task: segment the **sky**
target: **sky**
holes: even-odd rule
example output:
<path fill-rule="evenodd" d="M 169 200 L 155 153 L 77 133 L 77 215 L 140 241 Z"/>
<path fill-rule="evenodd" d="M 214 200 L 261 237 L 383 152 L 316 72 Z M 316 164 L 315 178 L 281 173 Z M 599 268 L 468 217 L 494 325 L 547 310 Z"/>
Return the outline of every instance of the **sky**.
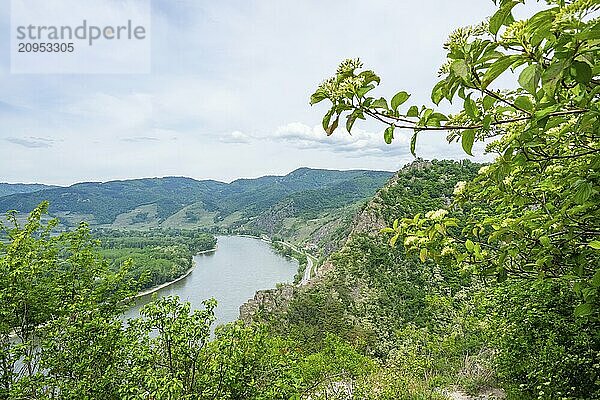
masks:
<path fill-rule="evenodd" d="M 0 0 L 0 181 L 68 185 L 77 182 L 167 176 L 183 176 L 224 181 L 267 175 L 283 175 L 299 167 L 396 170 L 413 160 L 409 150 L 410 132 L 399 133 L 391 146 L 383 142 L 383 126 L 372 123 L 357 123 L 352 136 L 340 129 L 328 139 L 319 124 L 327 105 L 309 106 L 309 98 L 320 82 L 332 75 L 341 60 L 358 57 L 383 78 L 377 93 L 388 97 L 403 89 L 410 93 L 413 104 L 426 104 L 445 55 L 442 45 L 451 31 L 460 26 L 478 23 L 494 12 L 493 1 L 479 0 L 368 0 L 228 0 L 151 0 L 151 73 L 131 74 L 14 74 L 10 68 L 10 0 Z M 447 144 L 444 134 L 424 134 L 419 138 L 417 152 L 422 158 L 468 159 L 458 144 Z M 483 148 L 479 145 L 472 160 L 484 160 Z M 91 14 L 96 0 L 90 0 Z"/>

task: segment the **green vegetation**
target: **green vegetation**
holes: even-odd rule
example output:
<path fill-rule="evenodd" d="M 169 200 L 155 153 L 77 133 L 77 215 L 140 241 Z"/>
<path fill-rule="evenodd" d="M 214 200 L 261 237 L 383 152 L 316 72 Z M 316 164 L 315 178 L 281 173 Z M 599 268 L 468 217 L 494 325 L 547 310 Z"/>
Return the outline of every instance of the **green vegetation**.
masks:
<path fill-rule="evenodd" d="M 314 217 L 324 210 L 330 210 L 368 199 L 393 174 L 389 172 L 369 171 L 341 171 L 301 168 L 285 176 L 268 176 L 256 179 L 241 179 L 228 184 L 209 180 L 203 181 L 176 177 L 107 182 L 103 183 L 81 183 L 65 188 L 52 188 L 31 193 L 20 193 L 0 198 L 0 213 L 15 209 L 21 212 L 27 212 L 45 200 L 51 204 L 51 215 L 61 216 L 61 223 L 76 226 L 82 219 L 94 226 L 118 228 L 186 227 L 191 229 L 200 228 L 234 228 L 257 229 L 266 234 L 266 216 L 283 204 L 293 204 L 283 217 L 296 216 Z M 240 218 L 225 225 L 218 223 L 241 211 Z M 257 217 L 263 221 L 263 225 L 257 226 L 251 222 Z"/>
<path fill-rule="evenodd" d="M 208 340 L 215 302 L 209 299 L 199 311 L 171 297 L 147 304 L 139 317 L 125 324 L 118 318 L 128 299 L 139 289 L 139 279 L 153 271 L 135 270 L 135 257 L 150 266 L 164 276 L 170 272 L 161 259 L 185 267 L 185 255 L 213 242 L 211 237 L 194 232 L 166 235 L 152 231 L 120 235 L 115 232 L 105 234 L 103 252 L 113 260 L 113 267 L 99 254 L 86 226 L 58 235 L 51 234 L 58 222 L 41 222 L 47 205 L 36 208 L 22 228 L 11 213 L 0 255 L 0 398 L 205 399 L 444 399 L 444 388 L 458 387 L 473 394 L 484 388 L 502 388 L 511 400 L 600 400 L 600 147 L 599 70 L 600 27 L 598 2 L 549 0 L 530 18 L 516 22 L 511 12 L 519 1 L 499 0 L 497 12 L 484 24 L 457 30 L 447 43 L 448 61 L 441 69 L 441 79 L 432 92 L 432 102 L 458 101 L 462 109 L 450 116 L 425 106 L 400 108 L 410 96 L 401 90 L 390 100 L 368 96 L 381 79 L 354 59 L 343 63 L 335 76 L 319 87 L 311 102 L 330 100 L 333 106 L 323 120 L 328 135 L 336 129 L 343 114 L 349 131 L 357 119 L 373 118 L 386 124 L 384 140 L 391 143 L 396 129 L 413 129 L 412 151 L 416 153 L 418 136 L 428 130 L 445 130 L 471 155 L 475 141 L 488 139 L 487 149 L 499 157 L 487 166 L 464 162 L 418 160 L 401 170 L 360 212 L 351 225 L 332 228 L 321 238 L 353 230 L 343 247 L 329 256 L 316 279 L 268 311 L 257 313 L 253 324 L 233 323 L 217 329 L 214 340 Z M 141 208 L 154 203 L 159 220 L 194 203 L 214 215 L 214 229 L 274 234 L 310 219 L 326 220 L 324 210 L 359 206 L 361 197 L 346 191 L 374 190 L 364 171 L 347 173 L 301 169 L 287 176 L 235 181 L 231 184 L 182 182 L 178 178 L 134 182 L 139 192 L 120 187 L 122 209 L 112 208 L 110 197 L 101 197 L 98 213 L 82 201 L 77 212 L 94 213 L 103 222 L 132 210 L 141 224 L 152 216 Z M 512 68 L 519 86 L 500 90 L 496 79 Z M 17 199 L 34 202 L 38 194 L 1 198 L 0 204 Z M 180 184 L 186 187 L 178 201 L 168 194 Z M 182 213 L 184 219 L 193 220 L 198 208 L 193 206 Z M 110 193 L 112 184 L 83 186 Z M 206 188 L 213 200 L 197 195 Z M 139 201 L 143 196 L 155 196 L 153 201 Z M 122 261 L 133 254 L 134 264 Z M 217 225 L 229 217 L 230 226 Z"/>
<path fill-rule="evenodd" d="M 402 247 L 391 248 L 386 237 L 367 231 L 356 232 L 341 250 L 329 257 L 335 268 L 310 287 L 296 293 L 288 308 L 271 315 L 258 315 L 258 319 L 269 324 L 273 331 L 304 343 L 308 349 L 317 350 L 326 335 L 335 334 L 350 343 L 362 353 L 380 361 L 384 367 L 368 378 L 369 384 L 391 392 L 386 398 L 403 395 L 407 398 L 427 398 L 440 387 L 458 386 L 473 392 L 489 387 L 504 387 L 514 399 L 533 398 L 563 398 L 590 398 L 596 384 L 600 323 L 575 316 L 576 296 L 568 280 L 550 279 L 529 280 L 513 278 L 500 283 L 468 273 L 452 264 L 437 263 L 432 260 L 421 261 L 418 254 L 406 253 Z M 359 217 L 369 221 L 380 219 L 391 225 L 395 218 L 442 207 L 450 201 L 456 183 L 476 177 L 480 164 L 417 161 L 401 171 L 393 183 L 382 189 Z"/>
<path fill-rule="evenodd" d="M 116 269 L 121 265 L 129 262 L 129 276 L 137 281 L 142 289 L 153 287 L 173 280 L 181 276 L 192 267 L 192 257 L 200 252 L 210 250 L 215 248 L 217 241 L 213 235 L 197 231 L 188 231 L 169 229 L 155 229 L 147 231 L 125 231 L 103 230 L 97 232 L 96 237 L 100 240 L 101 246 L 100 254 Z"/>
<path fill-rule="evenodd" d="M 459 320 L 458 316 L 467 312 L 466 308 L 474 305 L 463 302 L 478 290 L 478 285 L 468 276 L 463 276 L 456 268 L 422 267 L 417 257 L 406 255 L 401 248 L 392 249 L 387 246 L 385 237 L 367 232 L 356 232 L 341 250 L 329 257 L 335 268 L 317 284 L 297 293 L 288 309 L 267 317 L 272 329 L 317 349 L 328 334 L 338 335 L 365 353 L 388 363 L 387 368 L 404 373 L 402 384 L 430 380 L 436 377 L 448 377 L 456 371 L 466 354 L 476 354 L 481 346 L 475 339 L 464 340 L 460 337 L 463 327 L 472 322 L 470 318 Z M 360 216 L 368 220 L 384 219 L 391 222 L 396 215 L 407 215 L 447 204 L 456 182 L 475 176 L 480 165 L 467 162 L 459 163 L 444 161 L 430 163 L 419 161 L 401 171 L 393 183 L 382 189 Z M 421 354 L 420 346 L 427 346 L 429 354 Z"/>
<path fill-rule="evenodd" d="M 331 383 L 341 379 L 355 379 L 368 373 L 373 364 L 347 344 L 332 336 L 326 337 L 321 351 L 309 353 L 302 350 L 301 344 L 271 335 L 262 325 L 245 326 L 238 322 L 217 329 L 213 340 L 209 340 L 215 300 L 206 300 L 203 309 L 191 311 L 190 305 L 175 298 L 160 298 L 141 309 L 141 317 L 124 322 L 118 317 L 137 288 L 128 277 L 127 264 L 115 273 L 95 250 L 95 243 L 84 224 L 73 232 L 54 236 L 50 233 L 58 222 L 40 223 L 48 205 L 44 204 L 32 212 L 26 225 L 21 228 L 13 217 L 13 226 L 3 228 L 10 241 L 0 246 L 0 345 L 0 399 L 82 399 L 179 399 L 275 399 L 298 398 L 303 395 L 341 389 Z M 142 246 L 155 239 L 150 235 L 133 238 L 113 236 L 112 245 Z"/>
<path fill-rule="evenodd" d="M 164 178 L 162 179 L 145 179 L 125 181 L 117 181 L 105 183 L 81 183 L 65 188 L 54 188 L 33 193 L 19 194 L 0 198 L 0 210 L 6 211 L 15 209 L 22 212 L 30 210 L 43 201 L 49 201 L 52 206 L 52 214 L 64 212 L 86 216 L 93 216 L 93 220 L 86 219 L 89 224 L 111 224 L 118 215 L 129 212 L 140 206 L 151 204 L 156 204 L 159 218 L 166 218 L 181 208 L 181 204 L 190 204 L 201 199 L 202 194 L 219 191 L 224 184 L 212 181 L 197 181 L 187 178 Z"/>
<path fill-rule="evenodd" d="M 600 26 L 597 1 L 578 0 L 569 2 L 550 0 L 531 17 L 516 22 L 511 12 L 521 2 L 500 0 L 498 10 L 487 22 L 455 31 L 445 45 L 449 59 L 440 70 L 441 79 L 433 88 L 431 98 L 436 105 L 445 99 L 463 105 L 455 115 L 447 115 L 426 106 L 402 106 L 411 96 L 400 90 L 391 100 L 371 97 L 370 93 L 381 81 L 373 71 L 362 71 L 359 60 L 348 60 L 339 67 L 335 76 L 322 84 L 311 98 L 312 104 L 328 99 L 333 105 L 322 121 L 328 135 L 337 129 L 341 115 L 345 115 L 349 132 L 357 119 L 373 118 L 387 125 L 384 140 L 391 144 L 396 128 L 413 130 L 411 152 L 416 153 L 418 136 L 424 131 L 447 130 L 450 141 L 458 140 L 467 154 L 472 154 L 474 142 L 488 140 L 487 150 L 498 156 L 492 164 L 480 169 L 476 177 L 457 183 L 451 201 L 406 215 L 397 212 L 384 230 L 393 246 L 398 243 L 421 261 L 420 270 L 440 271 L 443 283 L 473 280 L 467 287 L 481 288 L 458 303 L 445 300 L 437 305 L 458 305 L 459 315 L 445 317 L 457 328 L 462 326 L 467 310 L 472 310 L 478 324 L 464 329 L 463 337 L 476 338 L 481 351 L 491 348 L 493 356 L 488 357 L 494 377 L 517 398 L 562 399 L 600 399 L 599 361 L 600 287 L 600 122 L 599 93 Z M 498 77 L 510 70 L 518 84 L 514 88 L 498 89 Z M 462 330 L 456 329 L 424 343 L 428 347 Z M 438 366 L 450 357 L 441 355 L 432 359 Z M 418 338 L 412 335 L 393 346 L 402 348 L 406 342 Z M 463 352 L 464 346 L 458 342 L 450 348 Z M 444 328 L 444 323 L 431 325 L 428 329 Z M 366 259 L 364 265 L 373 266 L 373 261 Z"/>
<path fill-rule="evenodd" d="M 280 236 L 293 243 L 310 244 L 328 254 L 339 247 L 349 232 L 352 218 L 357 208 L 366 201 L 388 180 L 392 173 L 383 171 L 342 171 L 301 168 L 285 176 L 267 176 L 255 179 L 240 179 L 229 184 L 213 181 L 198 181 L 193 179 L 175 177 L 77 184 L 69 187 L 51 188 L 33 193 L 23 193 L 0 197 L 0 212 L 15 210 L 26 213 L 44 200 L 51 204 L 50 215 L 58 218 L 65 229 L 76 228 L 81 221 L 85 221 L 95 228 L 126 230 L 173 229 L 202 230 L 214 233 Z"/>
<path fill-rule="evenodd" d="M 12 194 L 23 193 L 28 193 L 51 188 L 53 187 L 51 186 L 39 184 L 16 184 L 0 183 L 0 197 L 7 196 Z"/>

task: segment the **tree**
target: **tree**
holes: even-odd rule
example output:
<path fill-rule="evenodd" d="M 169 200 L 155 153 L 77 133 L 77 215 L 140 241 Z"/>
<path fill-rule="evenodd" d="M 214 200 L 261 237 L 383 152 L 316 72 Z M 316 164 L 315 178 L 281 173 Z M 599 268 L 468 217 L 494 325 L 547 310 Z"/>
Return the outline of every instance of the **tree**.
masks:
<path fill-rule="evenodd" d="M 45 201 L 31 212 L 25 224 L 21 228 L 14 212 L 7 215 L 7 224 L 0 225 L 0 232 L 7 242 L 0 242 L 0 352 L 0 398 L 27 396 L 34 398 L 41 396 L 49 387 L 35 385 L 45 377 L 52 377 L 54 372 L 69 367 L 72 373 L 77 364 L 49 363 L 47 356 L 52 355 L 57 359 L 63 357 L 60 338 L 77 328 L 82 332 L 99 321 L 107 321 L 119 315 L 124 306 L 124 300 L 136 292 L 136 285 L 127 278 L 127 262 L 118 272 L 114 273 L 96 251 L 97 243 L 91 236 L 86 225 L 82 224 L 75 230 L 58 234 L 52 232 L 57 224 L 56 220 L 43 221 L 49 205 Z M 88 338 L 99 331 L 92 330 Z"/>
<path fill-rule="evenodd" d="M 389 100 L 371 95 L 381 79 L 372 71 L 363 69 L 360 60 L 347 60 L 340 65 L 335 76 L 322 83 L 311 98 L 311 105 L 327 99 L 333 104 L 323 119 L 323 127 L 329 136 L 337 129 L 341 118 L 346 117 L 346 128 L 350 132 L 357 119 L 371 118 L 386 125 L 384 140 L 391 144 L 396 130 L 412 130 L 411 153 L 415 153 L 418 136 L 427 131 L 448 131 L 448 141 L 460 141 L 465 152 L 472 155 L 474 141 L 487 141 L 487 151 L 496 155 L 495 161 L 481 169 L 474 181 L 458 183 L 454 200 L 449 207 L 397 221 L 384 231 L 390 234 L 392 246 L 400 237 L 407 249 L 417 252 L 422 260 L 432 259 L 461 266 L 464 270 L 496 275 L 501 282 L 509 276 L 528 277 L 571 277 L 576 291 L 583 300 L 575 312 L 581 316 L 598 316 L 600 301 L 600 110 L 598 103 L 600 92 L 600 22 L 597 16 L 600 5 L 592 0 L 547 0 L 540 11 L 523 20 L 515 20 L 511 11 L 525 1 L 499 0 L 496 13 L 485 23 L 456 30 L 445 44 L 448 60 L 440 69 L 440 81 L 432 88 L 431 99 L 437 105 L 443 100 L 460 103 L 460 110 L 451 116 L 426 106 L 403 107 L 411 95 L 402 90 Z M 498 78 L 503 74 L 508 78 L 518 76 L 518 84 L 510 88 L 497 88 Z"/>

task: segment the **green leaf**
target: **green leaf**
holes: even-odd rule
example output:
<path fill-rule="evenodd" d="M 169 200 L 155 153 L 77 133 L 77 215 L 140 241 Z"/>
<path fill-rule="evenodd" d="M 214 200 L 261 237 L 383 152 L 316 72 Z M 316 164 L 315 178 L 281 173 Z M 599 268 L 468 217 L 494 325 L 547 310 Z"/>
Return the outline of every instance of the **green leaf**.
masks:
<path fill-rule="evenodd" d="M 511 55 L 502 57 L 495 61 L 487 70 L 484 75 L 482 79 L 482 88 L 485 88 L 504 72 L 521 57 L 517 55 Z"/>
<path fill-rule="evenodd" d="M 374 72 L 370 70 L 367 70 L 362 72 L 357 76 L 364 79 L 364 85 L 368 85 L 369 83 L 374 82 L 378 84 L 380 83 L 380 78 Z"/>
<path fill-rule="evenodd" d="M 327 134 L 327 136 L 331 136 L 336 129 L 337 129 L 339 122 L 339 120 L 340 116 L 338 115 L 332 124 L 326 129 L 325 130 Z"/>
<path fill-rule="evenodd" d="M 473 241 L 469 239 L 467 239 L 465 243 L 465 245 L 466 249 L 470 252 L 473 252 L 475 246 L 474 245 Z"/>
<path fill-rule="evenodd" d="M 468 155 L 473 156 L 472 151 L 473 146 L 475 137 L 475 131 L 472 129 L 468 129 L 464 131 L 463 131 L 461 135 L 461 142 L 463 150 L 468 154 Z"/>
<path fill-rule="evenodd" d="M 512 9 L 519 3 L 516 1 L 510 1 L 503 3 L 499 10 L 490 18 L 489 29 L 492 34 L 497 34 L 501 26 L 508 22 L 512 22 L 512 18 L 508 18 L 510 17 Z"/>
<path fill-rule="evenodd" d="M 434 112 L 429 116 L 428 123 L 429 126 L 434 126 L 438 127 L 441 126 L 441 122 L 444 121 L 448 121 L 448 117 L 446 115 L 436 112 Z"/>
<path fill-rule="evenodd" d="M 431 109 L 427 108 L 423 113 L 418 123 L 421 126 L 426 126 L 428 122 L 430 117 L 433 113 L 433 109 Z"/>
<path fill-rule="evenodd" d="M 436 223 L 434 227 L 436 231 L 442 235 L 445 235 L 446 233 L 445 226 L 443 224 L 437 223 Z"/>
<path fill-rule="evenodd" d="M 540 243 L 545 247 L 550 247 L 551 242 L 548 236 L 541 236 L 539 239 Z"/>
<path fill-rule="evenodd" d="M 372 108 L 379 108 L 388 110 L 389 109 L 388 106 L 387 101 L 385 98 L 381 97 L 381 98 L 374 101 L 371 105 Z"/>
<path fill-rule="evenodd" d="M 418 117 L 419 115 L 419 111 L 417 106 L 411 106 L 408 111 L 406 115 L 408 116 L 406 117 Z"/>
<path fill-rule="evenodd" d="M 545 70 L 541 77 L 542 81 L 542 86 L 545 93 L 549 96 L 553 96 L 556 89 L 558 83 L 562 77 L 562 73 L 565 67 L 565 60 L 561 60 L 553 63 Z"/>
<path fill-rule="evenodd" d="M 520 96 L 515 99 L 514 104 L 518 107 L 528 112 L 532 112 L 534 108 L 534 106 L 531 100 L 528 96 Z"/>
<path fill-rule="evenodd" d="M 557 104 L 552 106 L 548 107 L 542 109 L 535 112 L 534 117 L 537 120 L 542 119 L 546 117 L 550 114 L 558 110 Z"/>
<path fill-rule="evenodd" d="M 577 190 L 574 197 L 575 202 L 579 204 L 583 204 L 588 200 L 592 193 L 592 187 L 590 183 L 585 181 L 583 181 L 578 184 Z"/>
<path fill-rule="evenodd" d="M 396 111 L 400 105 L 407 101 L 410 96 L 407 92 L 403 91 L 400 91 L 392 98 L 391 103 L 391 110 Z"/>
<path fill-rule="evenodd" d="M 572 65 L 575 73 L 574 77 L 577 82 L 581 84 L 587 84 L 591 81 L 592 77 L 592 70 L 589 64 L 579 61 L 574 61 Z"/>
<path fill-rule="evenodd" d="M 468 96 L 467 96 L 464 101 L 464 109 L 468 116 L 474 119 L 477 117 L 478 112 L 476 104 L 474 100 L 473 100 Z"/>
<path fill-rule="evenodd" d="M 588 316 L 592 314 L 593 310 L 593 306 L 591 304 L 587 303 L 583 303 L 576 307 L 574 312 L 575 316 L 580 317 Z"/>
<path fill-rule="evenodd" d="M 600 24 L 596 24 L 595 26 L 588 27 L 588 28 L 577 34 L 576 33 L 576 38 L 579 40 L 583 41 L 588 40 L 596 40 L 600 39 Z"/>
<path fill-rule="evenodd" d="M 312 96 L 311 94 L 310 105 L 312 105 L 316 104 L 329 97 L 320 89 L 319 88 Z"/>
<path fill-rule="evenodd" d="M 410 147 L 411 154 L 416 157 L 416 149 L 417 133 L 416 133 L 412 136 L 411 140 Z"/>
<path fill-rule="evenodd" d="M 447 81 L 443 80 L 439 82 L 438 82 L 433 89 L 431 94 L 431 98 L 434 103 L 434 104 L 438 105 L 445 96 L 444 93 L 446 89 L 446 82 Z"/>
<path fill-rule="evenodd" d="M 394 136 L 394 126 L 389 126 L 384 132 L 384 139 L 387 144 L 391 144 L 393 140 Z"/>
<path fill-rule="evenodd" d="M 491 126 L 492 120 L 492 116 L 490 115 L 485 115 L 485 116 L 482 121 L 483 129 L 485 130 L 489 130 Z"/>
<path fill-rule="evenodd" d="M 347 116 L 346 128 L 349 133 L 350 133 L 353 126 L 356 120 L 356 119 L 361 118 L 359 119 L 364 119 L 364 116 L 362 110 L 358 109 L 357 109 Z"/>
<path fill-rule="evenodd" d="M 422 262 L 425 262 L 427 259 L 428 254 L 428 250 L 425 248 L 424 248 L 420 250 L 420 252 L 419 257 Z"/>
<path fill-rule="evenodd" d="M 540 79 L 541 76 L 539 68 L 537 64 L 533 64 L 526 67 L 521 73 L 518 79 L 519 83 L 526 91 L 535 96 L 536 94 Z"/>
<path fill-rule="evenodd" d="M 590 283 L 592 286 L 597 288 L 600 287 L 600 270 L 598 270 L 590 281 Z"/>
<path fill-rule="evenodd" d="M 592 241 L 589 243 L 588 244 L 589 247 L 596 250 L 600 250 L 600 241 L 596 240 L 597 241 Z"/>
<path fill-rule="evenodd" d="M 371 84 L 370 84 L 360 88 L 357 92 L 357 96 L 360 98 L 364 97 L 368 92 L 375 88 L 375 85 Z"/>
<path fill-rule="evenodd" d="M 326 113 L 322 121 L 322 125 L 324 130 L 327 131 L 329 128 L 331 118 L 333 115 L 335 111 L 335 109 L 333 108 Z"/>
<path fill-rule="evenodd" d="M 488 110 L 491 109 L 497 100 L 497 99 L 491 96 L 487 95 L 483 97 L 483 104 L 484 110 Z"/>

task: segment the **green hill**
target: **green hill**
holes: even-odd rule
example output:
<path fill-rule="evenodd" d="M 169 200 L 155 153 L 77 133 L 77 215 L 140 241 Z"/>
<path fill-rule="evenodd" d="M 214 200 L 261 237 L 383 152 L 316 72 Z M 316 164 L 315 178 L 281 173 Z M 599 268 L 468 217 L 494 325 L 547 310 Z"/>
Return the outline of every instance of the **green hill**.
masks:
<path fill-rule="evenodd" d="M 367 200 L 392 176 L 392 172 L 360 170 L 343 171 L 302 168 L 283 176 L 267 176 L 255 179 L 240 179 L 229 183 L 180 177 L 152 178 L 99 183 L 95 182 L 80 183 L 67 187 L 56 187 L 29 193 L 18 193 L 0 198 L 0 212 L 15 210 L 25 213 L 44 200 L 50 202 L 50 214 L 59 218 L 64 225 L 73 226 L 84 220 L 94 226 L 125 229 L 145 229 L 161 227 L 173 228 L 202 229 L 217 231 L 276 234 L 292 224 L 290 219 L 315 220 L 335 212 L 339 215 L 346 212 L 348 207 Z"/>
<path fill-rule="evenodd" d="M 21 193 L 30 193 L 55 187 L 57 186 L 53 186 L 38 184 L 23 184 L 19 183 L 15 184 L 5 183 L 0 183 L 0 197 Z"/>

